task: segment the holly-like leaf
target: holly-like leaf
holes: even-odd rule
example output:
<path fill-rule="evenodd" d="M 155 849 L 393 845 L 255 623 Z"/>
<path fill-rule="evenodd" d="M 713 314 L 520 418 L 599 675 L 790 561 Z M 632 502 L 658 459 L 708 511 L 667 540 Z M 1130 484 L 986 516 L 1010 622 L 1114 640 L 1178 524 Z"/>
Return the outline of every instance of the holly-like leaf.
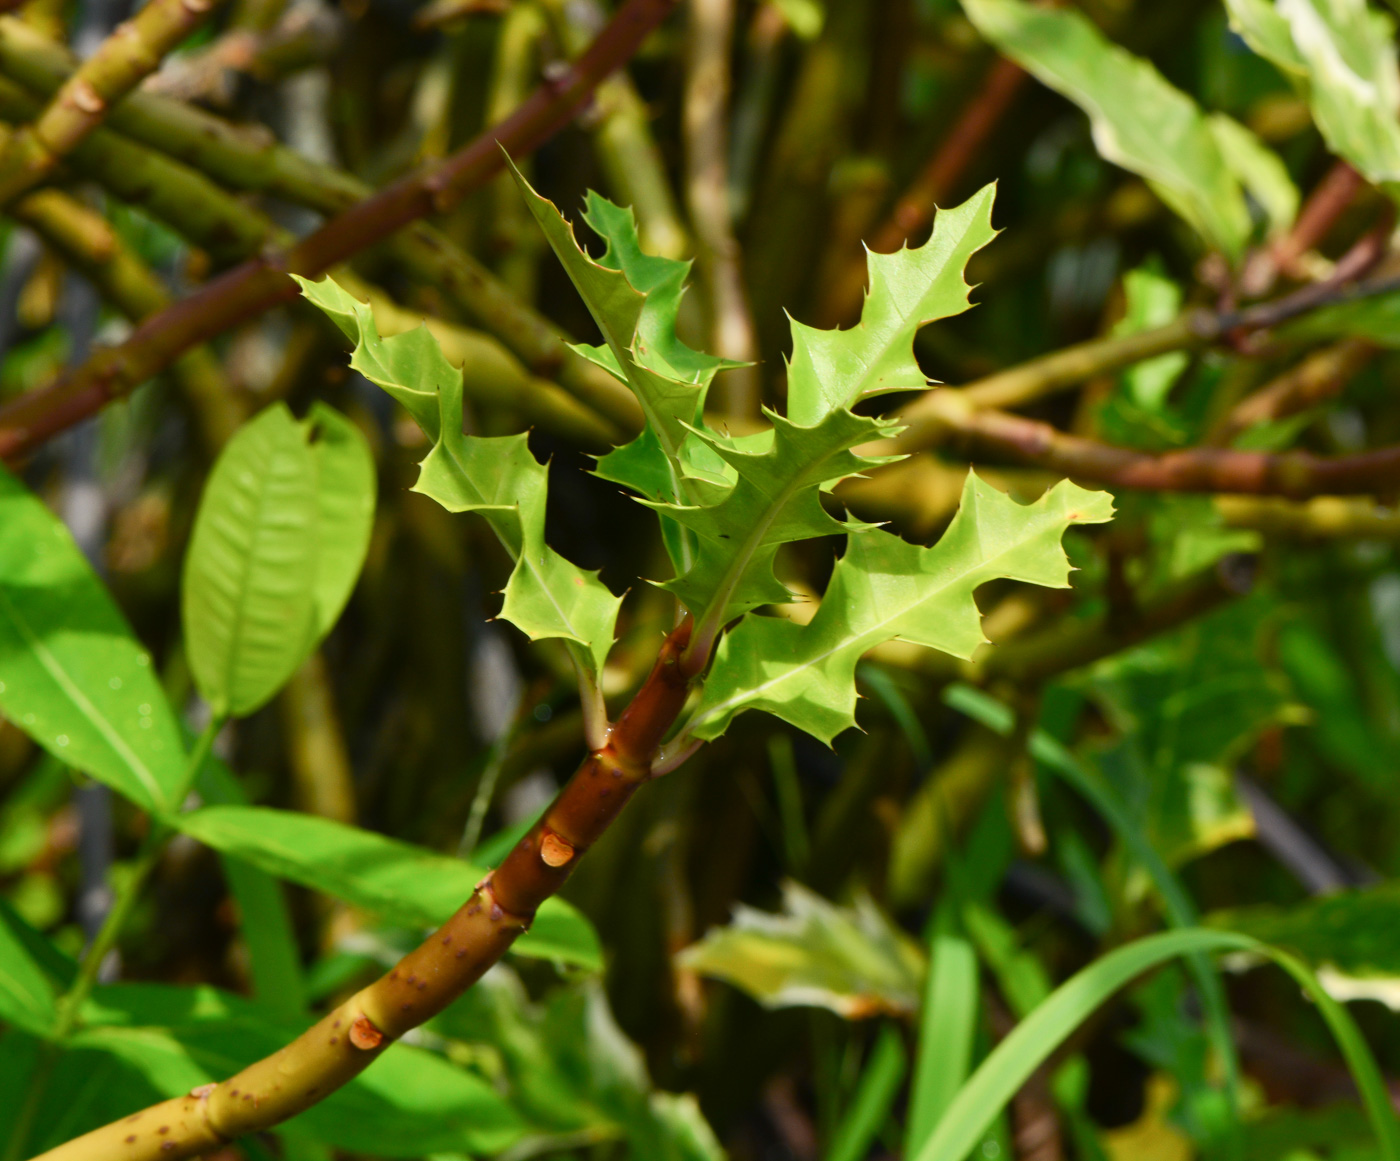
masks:
<path fill-rule="evenodd" d="M 788 370 L 787 416 L 795 425 L 812 426 L 833 410 L 853 407 L 860 400 L 892 392 L 926 388 L 929 381 L 913 357 L 913 342 L 918 329 L 929 322 L 961 313 L 970 306 L 964 269 L 969 258 L 996 236 L 990 221 L 996 186 L 988 185 L 960 206 L 937 213 L 932 235 L 926 245 L 889 254 L 868 254 L 870 284 L 859 324 L 848 330 L 818 330 L 792 320 L 793 351 Z"/>
<path fill-rule="evenodd" d="M 885 1014 L 907 1015 L 917 1010 L 926 962 L 923 953 L 865 897 L 859 897 L 854 908 L 840 908 L 792 881 L 783 886 L 783 912 L 777 915 L 738 905 L 730 925 L 713 929 L 677 956 L 679 966 L 731 983 L 768 1007 L 823 1006 L 850 1020 Z"/>
<path fill-rule="evenodd" d="M 452 512 L 477 511 L 488 523 L 515 562 L 500 615 L 534 639 L 564 639 L 579 667 L 595 681 L 613 641 L 615 620 L 620 603 L 594 572 L 580 569 L 545 544 L 544 533 L 548 470 L 529 451 L 526 435 L 475 437 L 463 434 L 462 374 L 445 359 L 435 339 L 423 328 L 386 339 L 379 335 L 371 309 L 327 278 L 318 283 L 298 279 L 307 298 L 327 313 L 356 344 L 350 365 L 385 390 L 406 408 L 435 445 L 421 464 L 414 490 L 430 496 Z"/>
<path fill-rule="evenodd" d="M 1400 124 L 1395 117 L 1400 102 L 1400 70 L 1397 66 L 1394 20 L 1361 0 L 1281 0 L 1276 6 L 1265 0 L 1226 0 L 1232 26 L 1256 52 L 1267 58 L 1304 88 L 1316 123 L 1329 147 L 1371 181 L 1384 186 L 1400 182 Z"/>
<path fill-rule="evenodd" d="M 735 473 L 736 483 L 716 502 L 708 506 L 653 505 L 696 535 L 696 563 L 680 577 L 663 586 L 676 593 L 703 625 L 707 620 L 716 627 L 759 605 L 789 601 L 790 593 L 773 575 L 773 560 L 782 543 L 844 532 L 868 526 L 843 524 L 828 514 L 820 503 L 820 488 L 884 461 L 856 456 L 848 449 L 879 437 L 887 428 L 882 422 L 856 416 L 844 408 L 831 413 L 814 426 L 801 427 L 770 413 L 773 428 L 770 439 L 740 444 L 705 433 L 703 438 Z"/>
<path fill-rule="evenodd" d="M 684 481 L 682 448 L 701 417 L 705 394 L 714 373 L 727 363 L 691 350 L 676 337 L 675 321 L 689 264 L 644 254 L 637 240 L 632 214 L 591 193 L 584 219 L 606 239 L 608 247 L 602 259 L 594 259 L 578 243 L 572 226 L 553 203 L 536 192 L 512 164 L 512 173 L 531 212 L 604 336 L 604 347 L 578 345 L 573 348 L 609 371 L 632 389 L 645 415 L 650 444 L 633 443 L 630 458 L 604 457 L 601 474 L 651 496 L 659 475 L 667 487 L 662 499 L 675 503 L 689 498 Z M 663 458 L 644 454 L 654 447 Z"/>
<path fill-rule="evenodd" d="M 965 12 L 985 38 L 1045 84 L 1078 105 L 1090 118 L 1095 146 L 1104 158 L 1143 177 L 1166 203 L 1208 241 L 1234 261 L 1241 256 L 1251 232 L 1251 220 L 1241 185 L 1205 115 L 1189 96 L 1172 85 L 1149 63 L 1108 42 L 1087 18 L 1077 10 L 1034 7 L 1020 0 L 962 0 Z"/>
<path fill-rule="evenodd" d="M 895 637 L 966 658 L 985 640 L 973 594 L 978 586 L 993 578 L 1009 578 L 1052 587 L 1066 587 L 1070 567 L 1059 541 L 1069 524 L 1105 522 L 1112 517 L 1111 497 L 1063 481 L 1032 505 L 1022 506 L 969 472 L 959 511 L 941 540 L 931 548 L 914 546 L 880 529 L 852 534 L 818 611 L 806 627 L 783 619 L 749 616 L 721 641 L 713 669 L 686 730 L 707 741 L 722 734 L 735 715 L 747 709 L 765 709 L 826 742 L 855 723 L 855 665 L 866 651 Z"/>

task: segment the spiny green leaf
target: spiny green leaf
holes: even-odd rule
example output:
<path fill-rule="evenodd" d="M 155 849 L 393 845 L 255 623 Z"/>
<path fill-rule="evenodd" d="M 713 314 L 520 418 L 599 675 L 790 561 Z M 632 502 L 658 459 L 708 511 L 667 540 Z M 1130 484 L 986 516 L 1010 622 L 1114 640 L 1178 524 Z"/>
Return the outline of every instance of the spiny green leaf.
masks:
<path fill-rule="evenodd" d="M 1103 157 L 1145 178 L 1162 199 L 1213 245 L 1233 260 L 1241 255 L 1252 229 L 1244 194 L 1204 114 L 1189 96 L 1173 86 L 1148 62 L 1130 54 L 1106 40 L 1085 16 L 1075 10 L 1036 8 L 1020 0 L 963 0 L 964 11 L 985 37 L 1043 83 L 1079 105 L 1090 117 L 1095 144 Z"/>
<path fill-rule="evenodd" d="M 959 207 L 939 211 L 930 240 L 923 246 L 887 254 L 868 253 L 870 285 L 859 324 L 848 330 L 818 330 L 792 320 L 793 350 L 788 371 L 787 416 L 794 423 L 810 427 L 835 409 L 852 407 L 860 400 L 888 393 L 927 387 L 928 381 L 912 355 L 915 334 L 924 324 L 968 310 L 970 286 L 963 280 L 967 260 L 995 237 L 990 218 L 996 188 L 990 184 Z"/>
<path fill-rule="evenodd" d="M 448 363 L 433 337 L 423 328 L 386 339 L 380 336 L 371 310 L 327 278 L 316 284 L 299 278 L 305 296 L 328 313 L 356 344 L 351 365 L 394 397 L 411 413 L 435 445 L 421 464 L 415 490 L 431 497 L 452 512 L 476 511 L 487 521 L 516 564 L 506 588 L 502 615 L 533 639 L 563 639 L 580 667 L 595 679 L 611 646 L 620 598 L 614 597 L 593 571 L 581 570 L 544 543 L 548 469 L 533 457 L 524 434 L 505 437 L 474 437 L 463 434 L 462 373 Z"/>
<path fill-rule="evenodd" d="M 110 786 L 146 810 L 174 810 L 184 793 L 185 758 L 176 720 L 145 651 L 63 524 L 15 478 L 0 468 L 0 712 L 61 761 Z"/>
<path fill-rule="evenodd" d="M 844 409 L 830 413 L 813 427 L 800 427 L 770 412 L 773 427 L 770 439 L 739 443 L 705 432 L 701 436 L 733 470 L 737 480 L 722 499 L 708 506 L 687 507 L 652 504 L 695 535 L 697 550 L 695 563 L 684 575 L 666 584 L 700 619 L 722 624 L 759 605 L 790 600 L 790 593 L 773 575 L 773 562 L 780 544 L 868 527 L 841 523 L 824 510 L 819 499 L 821 487 L 884 461 L 858 457 L 848 449 L 879 437 L 887 426 Z"/>
<path fill-rule="evenodd" d="M 537 194 L 512 164 L 512 173 L 529 208 L 605 338 L 604 348 L 580 346 L 573 348 L 605 368 L 629 386 L 642 407 L 650 433 L 663 454 L 668 488 L 665 498 L 675 503 L 684 497 L 680 450 L 700 417 L 709 381 L 724 362 L 692 351 L 675 337 L 675 321 L 687 264 L 642 254 L 631 214 L 593 195 L 588 204 L 588 221 L 606 238 L 609 247 L 603 259 L 594 259 L 577 243 L 572 226 L 551 202 Z M 614 461 L 603 468 L 605 477 L 636 487 L 625 464 Z M 650 485 L 659 465 L 652 463 L 643 483 Z M 637 490 L 652 494 L 649 486 Z"/>
<path fill-rule="evenodd" d="M 923 953 L 865 897 L 859 898 L 854 908 L 839 908 L 793 881 L 783 885 L 783 911 L 777 915 L 738 905 L 731 924 L 712 930 L 677 956 L 680 966 L 732 983 L 767 1007 L 818 1006 L 830 1009 L 847 1018 L 862 1018 L 888 1013 L 905 1015 L 917 1010 L 925 964 Z"/>
<path fill-rule="evenodd" d="M 747 709 L 764 709 L 826 741 L 854 724 L 856 663 L 865 652 L 886 640 L 900 638 L 966 658 L 985 640 L 972 592 L 988 579 L 1007 578 L 1056 587 L 1067 586 L 1069 565 L 1059 541 L 1067 525 L 1110 520 L 1113 508 L 1108 493 L 1087 491 L 1065 480 L 1032 505 L 1022 506 L 969 473 L 959 511 L 938 545 L 923 549 L 877 529 L 851 535 L 818 612 L 806 627 L 781 619 L 750 616 L 721 641 L 714 666 L 688 728 L 696 736 L 709 740 L 722 734 L 734 716 Z"/>

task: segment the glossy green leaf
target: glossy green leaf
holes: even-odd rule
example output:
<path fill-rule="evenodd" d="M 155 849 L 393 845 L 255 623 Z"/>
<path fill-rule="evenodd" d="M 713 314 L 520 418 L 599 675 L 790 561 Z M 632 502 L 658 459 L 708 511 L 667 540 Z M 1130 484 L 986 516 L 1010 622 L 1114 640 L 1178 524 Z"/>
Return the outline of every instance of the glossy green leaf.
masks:
<path fill-rule="evenodd" d="M 500 615 L 534 639 L 564 639 L 578 665 L 595 680 L 611 647 L 620 598 L 614 597 L 594 572 L 579 569 L 544 543 L 548 468 L 533 457 L 525 434 L 494 438 L 466 436 L 462 430 L 462 372 L 449 363 L 425 327 L 386 339 L 379 335 L 371 310 L 327 278 L 316 284 L 299 278 L 304 295 L 333 319 L 356 344 L 350 364 L 405 406 L 434 445 L 423 463 L 414 490 L 430 496 L 452 512 L 477 511 L 488 523 L 515 562 Z"/>
<path fill-rule="evenodd" d="M 56 1020 L 56 998 L 52 983 L 32 957 L 18 925 L 18 918 L 6 907 L 0 909 L 0 1022 L 11 1024 L 39 1035 L 47 1035 Z"/>
<path fill-rule="evenodd" d="M 865 897 L 859 897 L 852 908 L 839 908 L 791 880 L 783 885 L 783 912 L 774 915 L 739 904 L 729 925 L 712 929 L 703 939 L 682 951 L 676 959 L 681 966 L 735 985 L 767 1007 L 816 1006 L 828 1008 L 847 1018 L 864 1018 L 884 1013 L 907 1014 L 917 1009 L 924 964 L 920 950 Z"/>
<path fill-rule="evenodd" d="M 411 927 L 438 927 L 466 902 L 486 871 L 458 860 L 321 817 L 257 807 L 213 806 L 179 816 L 178 825 L 186 833 L 218 851 L 237 856 L 271 874 L 311 887 Z M 601 951 L 594 928 L 572 907 L 556 897 L 543 903 L 530 930 L 512 946 L 517 954 L 557 960 L 592 970 L 601 969 Z"/>
<path fill-rule="evenodd" d="M 1035 7 L 1021 0 L 963 0 L 964 10 L 985 38 L 1048 86 L 1077 104 L 1090 118 L 1095 145 L 1104 158 L 1143 177 L 1161 198 L 1209 243 L 1235 261 L 1242 255 L 1252 227 L 1242 188 L 1205 115 L 1189 96 L 1173 86 L 1149 63 L 1108 42 L 1084 15 L 1073 9 Z"/>
<path fill-rule="evenodd" d="M 150 659 L 63 524 L 13 477 L 0 468 L 0 711 L 61 761 L 112 787 L 144 809 L 163 813 L 177 807 L 184 792 L 185 758 L 176 721 L 153 671 Z"/>
<path fill-rule="evenodd" d="M 316 569 L 318 554 L 318 505 L 316 463 L 302 428 L 283 404 L 274 404 L 241 428 L 224 448 L 209 478 L 197 514 L 185 563 L 182 594 L 182 615 L 188 659 L 199 691 L 217 715 L 247 715 L 269 700 L 303 662 L 314 639 L 316 627 Z"/>
<path fill-rule="evenodd" d="M 343 1088 L 286 1124 L 284 1131 L 346 1150 L 389 1158 L 417 1158 L 428 1152 L 457 1149 L 472 1153 L 495 1153 L 517 1141 L 525 1128 L 518 1116 L 488 1082 L 421 1048 L 400 1044 Z M 138 1073 L 163 1097 L 177 1096 L 199 1085 L 223 1079 L 280 1048 L 305 1029 L 309 1021 L 281 1019 L 262 1006 L 207 986 L 192 988 L 125 984 L 99 988 L 84 1009 L 85 1029 L 71 1037 L 72 1049 L 105 1052 Z"/>
<path fill-rule="evenodd" d="M 1400 71 L 1397 67 L 1394 20 L 1362 0 L 1255 0 L 1226 0 L 1233 26 L 1254 50 L 1304 85 L 1315 122 L 1331 150 L 1373 182 L 1382 186 L 1400 182 L 1400 128 L 1395 111 L 1400 105 Z"/>
<path fill-rule="evenodd" d="M 723 639 L 688 730 L 706 740 L 721 735 L 735 715 L 748 709 L 764 709 L 826 741 L 855 723 L 855 666 L 864 652 L 895 637 L 966 658 L 985 640 L 973 593 L 984 582 L 1001 577 L 1065 588 L 1070 568 L 1059 541 L 1070 524 L 1104 522 L 1112 517 L 1112 503 L 1108 493 L 1087 491 L 1065 480 L 1032 505 L 1022 506 L 969 472 L 958 513 L 937 546 L 917 547 L 879 529 L 851 535 L 818 611 L 807 626 L 776 618 L 748 617 Z"/>
<path fill-rule="evenodd" d="M 1368 1047 L 1348 1014 L 1330 997 L 1307 967 L 1291 956 L 1242 934 L 1188 928 L 1147 937 L 1108 953 L 1069 979 L 1001 1041 L 960 1091 L 934 1133 L 913 1161 L 965 1161 L 999 1112 L 1038 1067 L 1109 997 L 1137 976 L 1171 959 L 1197 953 L 1247 951 L 1266 956 L 1290 974 L 1318 1006 L 1345 1058 L 1365 1104 L 1386 1161 L 1400 1160 L 1400 1129 L 1383 1080 Z"/>
<path fill-rule="evenodd" d="M 334 626 L 349 599 L 367 554 L 374 519 L 376 478 L 372 452 L 360 429 L 340 412 L 318 401 L 309 412 L 311 451 L 316 465 L 318 530 L 314 598 L 316 639 L 324 638 Z"/>
<path fill-rule="evenodd" d="M 854 407 L 859 401 L 892 392 L 923 389 L 929 382 L 913 356 L 914 335 L 925 324 L 967 311 L 970 288 L 963 275 L 967 260 L 996 236 L 990 222 L 996 187 L 989 185 L 958 207 L 938 211 L 931 237 L 923 246 L 901 249 L 891 254 L 868 253 L 869 287 L 859 324 L 847 330 L 819 330 L 792 320 L 793 351 L 788 368 L 787 419 L 804 427 L 814 425 L 834 411 Z"/>

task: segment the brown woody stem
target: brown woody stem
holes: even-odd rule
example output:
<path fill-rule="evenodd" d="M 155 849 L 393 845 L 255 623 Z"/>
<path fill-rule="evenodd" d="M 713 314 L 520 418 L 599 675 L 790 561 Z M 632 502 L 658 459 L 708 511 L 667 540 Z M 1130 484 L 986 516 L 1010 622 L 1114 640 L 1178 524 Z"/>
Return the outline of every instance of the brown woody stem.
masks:
<path fill-rule="evenodd" d="M 151 0 L 134 18 L 118 26 L 91 57 L 66 82 L 36 120 L 18 133 L 0 156 L 0 204 L 5 204 L 45 178 L 67 155 L 102 122 L 111 104 L 126 94 L 157 68 L 163 58 L 204 22 L 223 0 Z"/>
<path fill-rule="evenodd" d="M 499 960 L 530 924 L 539 905 L 560 888 L 584 852 L 596 842 L 651 773 L 651 759 L 685 703 L 689 682 L 679 663 L 691 630 L 687 619 L 664 641 L 652 672 L 613 727 L 605 745 L 590 753 L 535 826 L 485 879 L 457 913 L 384 976 L 336 1008 L 286 1047 L 222 1082 L 161 1103 L 80 1137 L 42 1155 L 41 1161 L 176 1161 L 199 1156 L 243 1135 L 269 1128 L 313 1105 L 358 1075 L 397 1039 L 447 1007 Z"/>
<path fill-rule="evenodd" d="M 311 277 L 391 235 L 402 226 L 446 208 L 496 174 L 503 164 L 500 146 L 516 154 L 534 149 L 578 112 L 595 86 L 633 54 L 647 34 L 673 9 L 677 0 L 627 0 L 587 52 L 565 73 L 538 89 L 511 117 L 442 162 L 401 178 L 378 194 L 354 206 L 296 244 L 242 264 L 145 322 L 121 345 L 100 352 L 41 391 L 31 393 L 0 410 L 0 459 L 19 457 L 63 429 L 83 419 L 169 365 L 186 349 L 297 295 L 289 272 Z"/>

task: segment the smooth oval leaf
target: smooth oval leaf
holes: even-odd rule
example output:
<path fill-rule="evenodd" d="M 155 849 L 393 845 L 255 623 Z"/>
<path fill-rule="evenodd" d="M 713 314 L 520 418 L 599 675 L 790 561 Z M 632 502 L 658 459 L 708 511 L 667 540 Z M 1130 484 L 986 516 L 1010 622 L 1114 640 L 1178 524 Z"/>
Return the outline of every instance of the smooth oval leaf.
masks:
<path fill-rule="evenodd" d="M 336 623 L 349 598 L 362 567 L 369 545 L 375 509 L 375 471 L 373 457 L 364 435 L 356 425 L 336 410 L 318 401 L 308 416 L 312 434 L 311 451 L 317 467 L 318 551 L 314 600 L 317 639 L 323 638 Z"/>
<path fill-rule="evenodd" d="M 317 465 L 304 431 L 283 404 L 274 404 L 241 429 L 226 446 L 209 478 L 196 519 L 183 575 L 182 616 L 190 665 L 200 692 L 216 714 L 244 715 L 262 706 L 302 663 L 314 638 L 316 619 L 318 524 Z"/>
<path fill-rule="evenodd" d="M 265 871 L 324 892 L 408 926 L 435 927 L 446 921 L 470 896 L 486 870 L 431 851 L 320 817 L 258 807 L 218 806 L 181 815 L 177 824 L 188 834 L 216 850 L 238 856 Z M 512 946 L 517 954 L 556 960 L 595 971 L 602 969 L 601 947 L 596 933 L 584 916 L 556 897 L 543 903 L 530 930 Z"/>
<path fill-rule="evenodd" d="M 0 712 L 63 762 L 105 783 L 145 809 L 164 812 L 175 808 L 182 793 L 185 759 L 176 721 L 152 668 L 150 659 L 63 524 L 18 481 L 0 468 Z"/>

